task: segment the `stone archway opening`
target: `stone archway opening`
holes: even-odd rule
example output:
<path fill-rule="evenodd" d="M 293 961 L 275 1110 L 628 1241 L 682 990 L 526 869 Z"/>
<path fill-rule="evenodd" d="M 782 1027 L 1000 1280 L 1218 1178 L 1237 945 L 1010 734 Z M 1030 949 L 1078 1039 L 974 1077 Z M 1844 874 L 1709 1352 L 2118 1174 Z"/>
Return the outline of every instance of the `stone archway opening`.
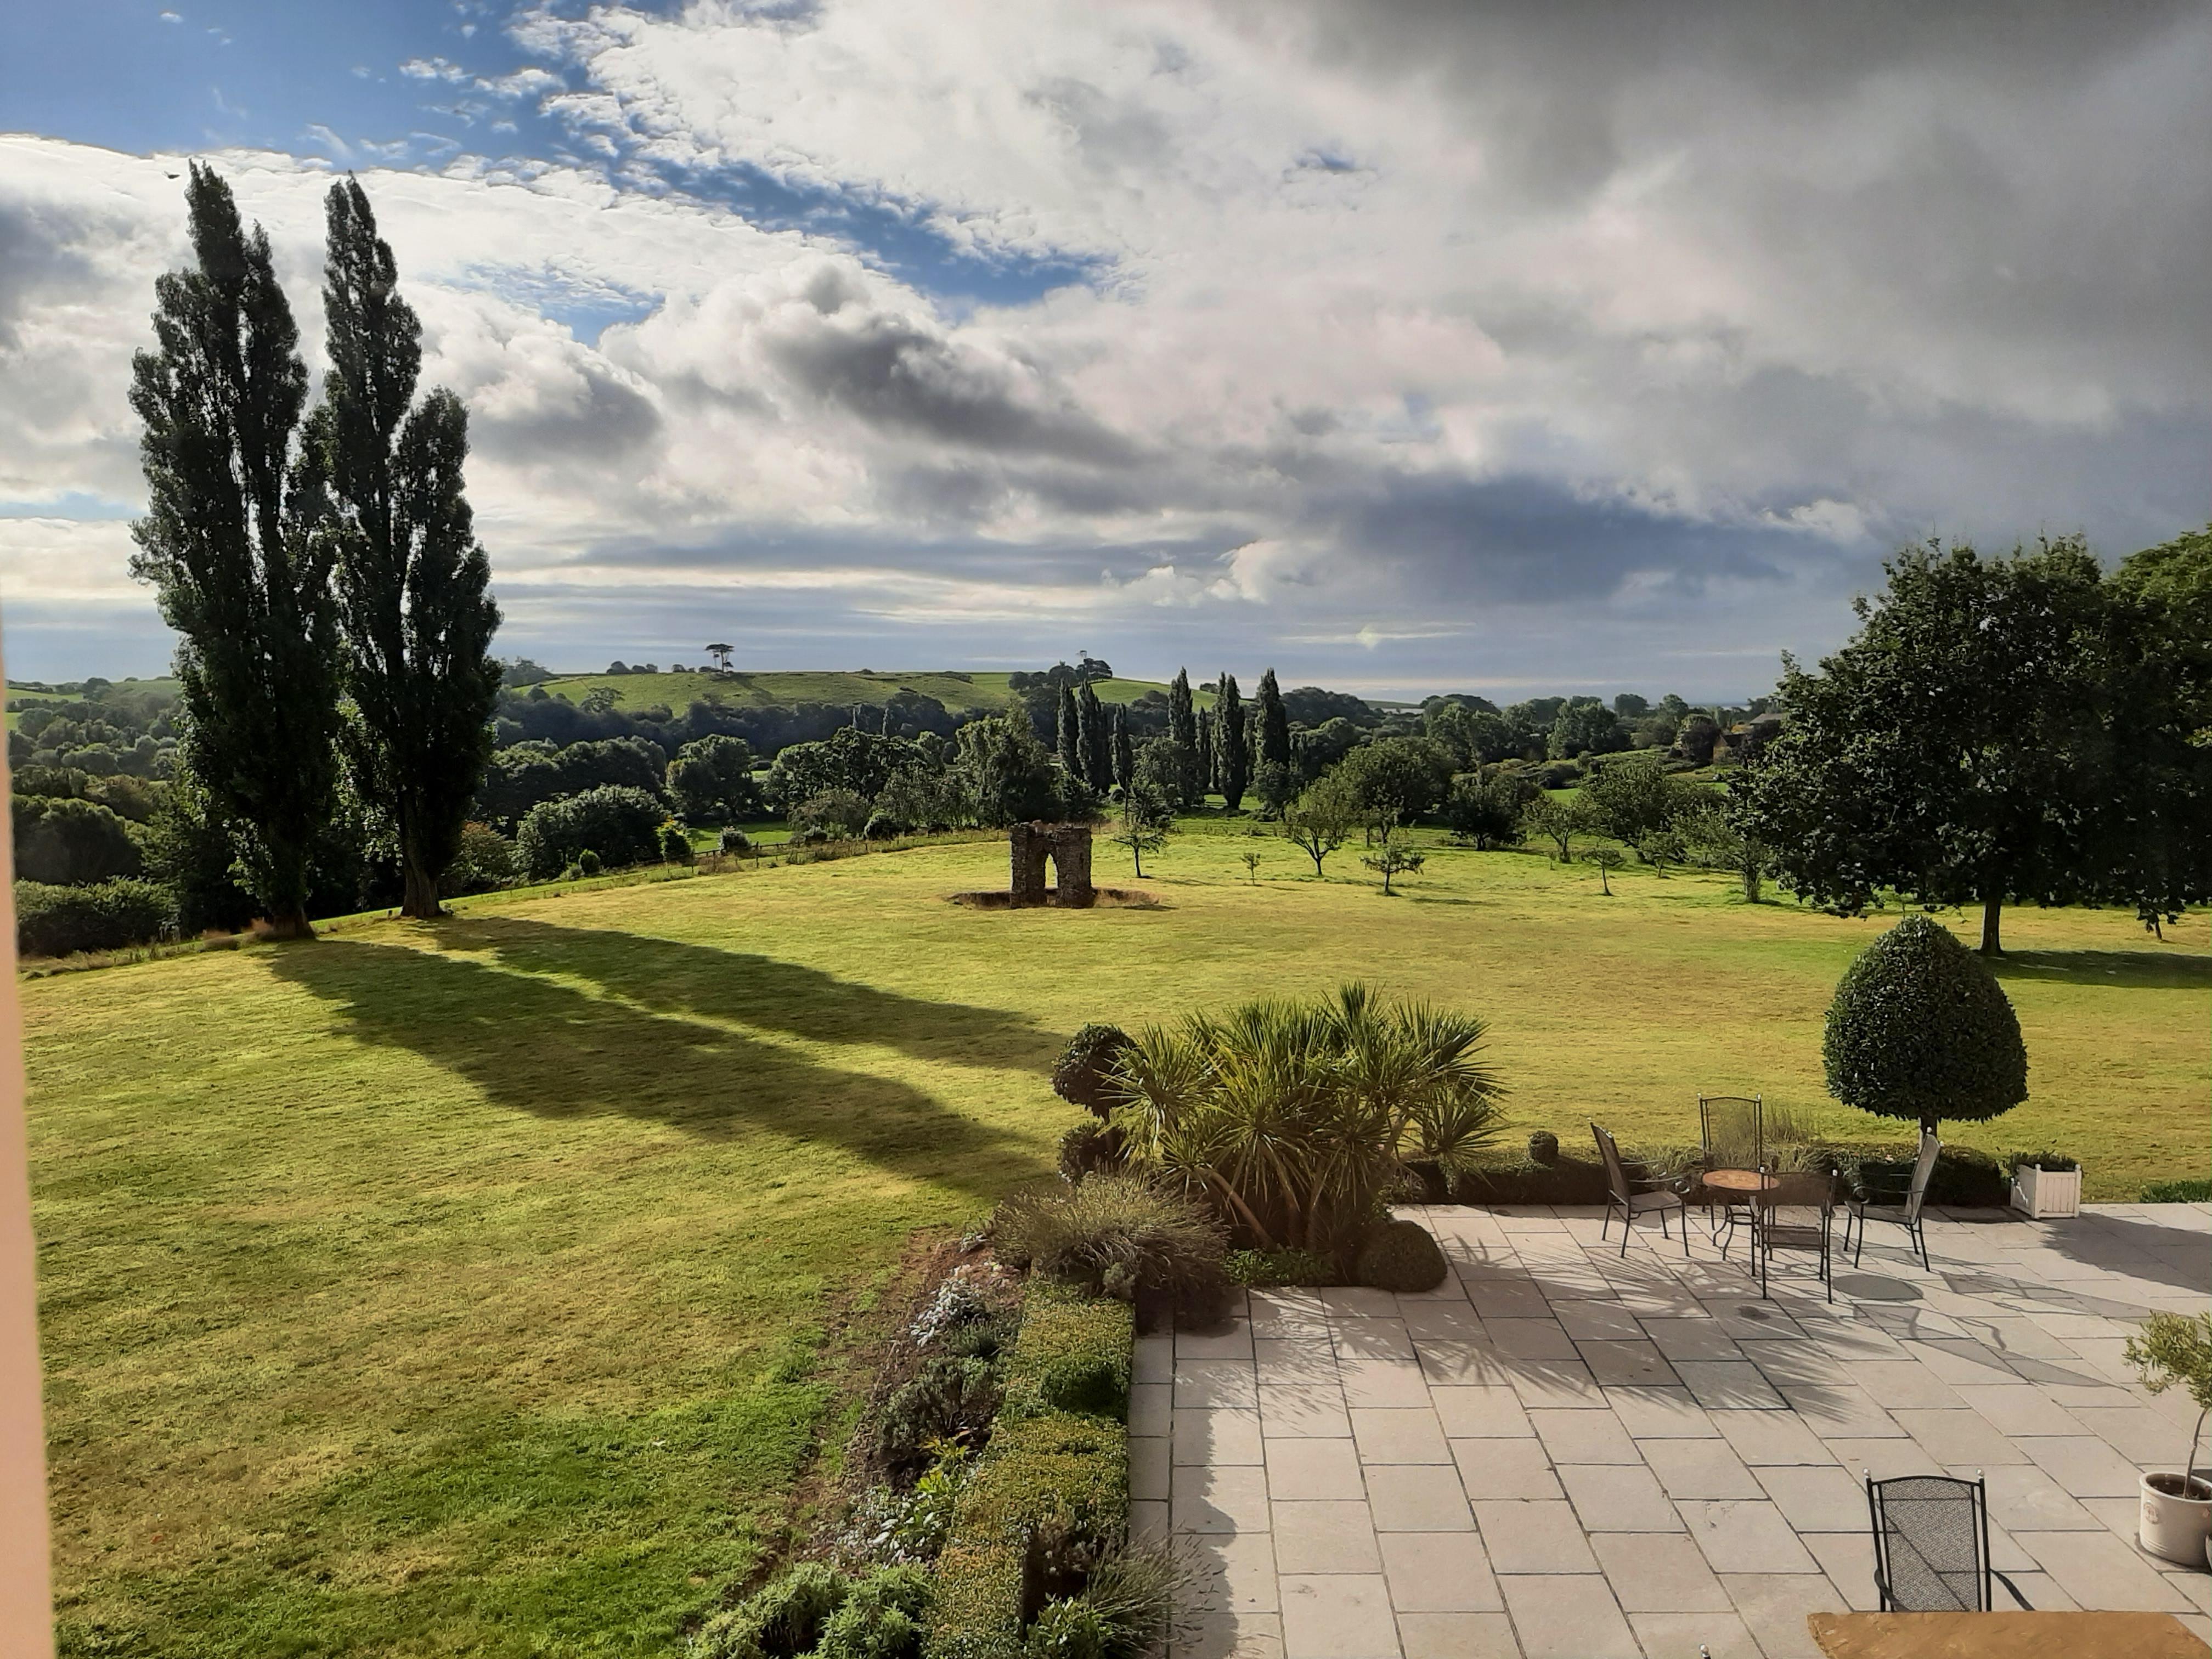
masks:
<path fill-rule="evenodd" d="M 1091 878 L 1092 832 L 1088 823 L 1054 823 L 1040 821 L 1012 824 L 1010 831 L 1011 903 L 1013 908 L 1053 905 L 1061 908 L 1091 908 L 1097 898 Z M 1049 860 L 1055 878 L 1048 884 L 1046 866 Z"/>

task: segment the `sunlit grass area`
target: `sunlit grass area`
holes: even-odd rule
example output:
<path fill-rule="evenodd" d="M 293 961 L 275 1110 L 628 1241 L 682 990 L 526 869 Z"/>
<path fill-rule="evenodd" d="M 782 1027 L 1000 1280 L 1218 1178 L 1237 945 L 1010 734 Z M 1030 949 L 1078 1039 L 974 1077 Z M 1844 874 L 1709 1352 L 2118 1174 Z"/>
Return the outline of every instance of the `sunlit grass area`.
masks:
<path fill-rule="evenodd" d="M 1389 899 L 1347 847 L 1323 880 L 1285 842 L 1217 823 L 1176 837 L 1134 884 L 1124 852 L 1099 844 L 1098 879 L 1152 891 L 1160 908 L 990 913 L 950 905 L 946 894 L 1005 883 L 1003 848 L 962 844 L 738 874 L 483 898 L 437 926 L 356 919 L 316 944 L 201 954 L 25 984 L 59 1586 L 69 1651 L 157 1655 L 672 1652 L 685 1619 L 757 1557 L 836 1398 L 814 1358 L 837 1306 L 883 1282 L 915 1229 L 965 1224 L 1011 1184 L 1042 1175 L 1072 1114 L 1044 1081 L 1058 1044 L 1087 1018 L 1134 1024 L 1253 995 L 1318 994 L 1352 976 L 1485 1014 L 1516 1125 L 1584 1140 L 1593 1115 L 1629 1140 L 1694 1139 L 1698 1091 L 1757 1091 L 1833 1134 L 1905 1135 L 1825 1099 L 1820 1024 L 1837 975 L 1886 921 L 1839 921 L 1782 902 L 1747 908 L 1722 877 L 1623 869 L 1603 897 L 1595 867 L 1442 848 Z M 2093 1197 L 2212 1168 L 2205 920 L 2193 915 L 2160 943 L 2124 913 L 2010 912 L 2002 976 L 2027 1030 L 2033 1097 L 2004 1120 L 1952 1136 L 1994 1151 L 2051 1146 L 2081 1155 Z"/>

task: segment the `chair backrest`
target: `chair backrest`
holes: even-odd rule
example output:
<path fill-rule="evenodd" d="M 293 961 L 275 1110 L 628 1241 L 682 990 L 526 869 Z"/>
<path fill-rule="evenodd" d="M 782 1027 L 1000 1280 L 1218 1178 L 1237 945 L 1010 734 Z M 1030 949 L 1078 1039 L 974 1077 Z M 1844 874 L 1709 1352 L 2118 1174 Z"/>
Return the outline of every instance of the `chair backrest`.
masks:
<path fill-rule="evenodd" d="M 1808 1171 L 1786 1172 L 1773 1177 L 1775 1184 L 1759 1195 L 1758 1203 L 1770 1208 L 1806 1208 L 1827 1212 L 1833 1209 L 1836 1178 L 1832 1171 Z"/>
<path fill-rule="evenodd" d="M 1991 1603 L 1985 1483 L 1943 1476 L 1907 1476 L 1877 1481 L 1869 1475 L 1867 1486 L 1877 1573 L 1887 1610 L 1913 1612 L 1990 1611 Z"/>
<path fill-rule="evenodd" d="M 1917 1219 L 1923 1205 L 1942 1145 L 1934 1132 L 1923 1132 L 1906 1200 L 1905 1209 L 1908 1218 Z"/>
<path fill-rule="evenodd" d="M 1699 1095 L 1701 1150 L 1708 1167 L 1764 1168 L 1763 1097 L 1714 1097 Z"/>
<path fill-rule="evenodd" d="M 1612 1194 L 1616 1200 L 1626 1206 L 1630 1201 L 1632 1191 L 1613 1136 L 1593 1121 L 1590 1127 L 1605 1165 Z"/>

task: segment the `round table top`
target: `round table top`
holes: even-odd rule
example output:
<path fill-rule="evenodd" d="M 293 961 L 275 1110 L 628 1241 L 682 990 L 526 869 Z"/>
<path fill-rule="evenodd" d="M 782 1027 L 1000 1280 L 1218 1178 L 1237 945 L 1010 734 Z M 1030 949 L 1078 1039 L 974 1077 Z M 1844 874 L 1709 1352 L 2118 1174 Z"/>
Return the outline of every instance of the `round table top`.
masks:
<path fill-rule="evenodd" d="M 1770 1190 L 1780 1183 L 1776 1176 L 1758 1170 L 1731 1169 L 1723 1169 L 1705 1171 L 1700 1178 L 1705 1187 L 1723 1190 L 1749 1193 Z"/>

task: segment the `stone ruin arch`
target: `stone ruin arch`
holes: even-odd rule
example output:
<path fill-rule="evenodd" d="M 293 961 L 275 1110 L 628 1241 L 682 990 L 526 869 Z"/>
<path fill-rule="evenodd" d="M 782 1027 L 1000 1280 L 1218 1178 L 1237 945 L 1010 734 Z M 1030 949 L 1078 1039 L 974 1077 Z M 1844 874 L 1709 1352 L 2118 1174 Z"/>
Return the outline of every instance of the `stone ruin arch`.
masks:
<path fill-rule="evenodd" d="M 1053 823 L 1042 821 L 1014 823 L 1010 830 L 1011 903 L 1015 908 L 1056 905 L 1061 908 L 1091 908 L 1097 897 L 1091 878 L 1092 832 L 1089 823 Z M 1045 866 L 1050 860 L 1057 879 L 1048 886 Z"/>

